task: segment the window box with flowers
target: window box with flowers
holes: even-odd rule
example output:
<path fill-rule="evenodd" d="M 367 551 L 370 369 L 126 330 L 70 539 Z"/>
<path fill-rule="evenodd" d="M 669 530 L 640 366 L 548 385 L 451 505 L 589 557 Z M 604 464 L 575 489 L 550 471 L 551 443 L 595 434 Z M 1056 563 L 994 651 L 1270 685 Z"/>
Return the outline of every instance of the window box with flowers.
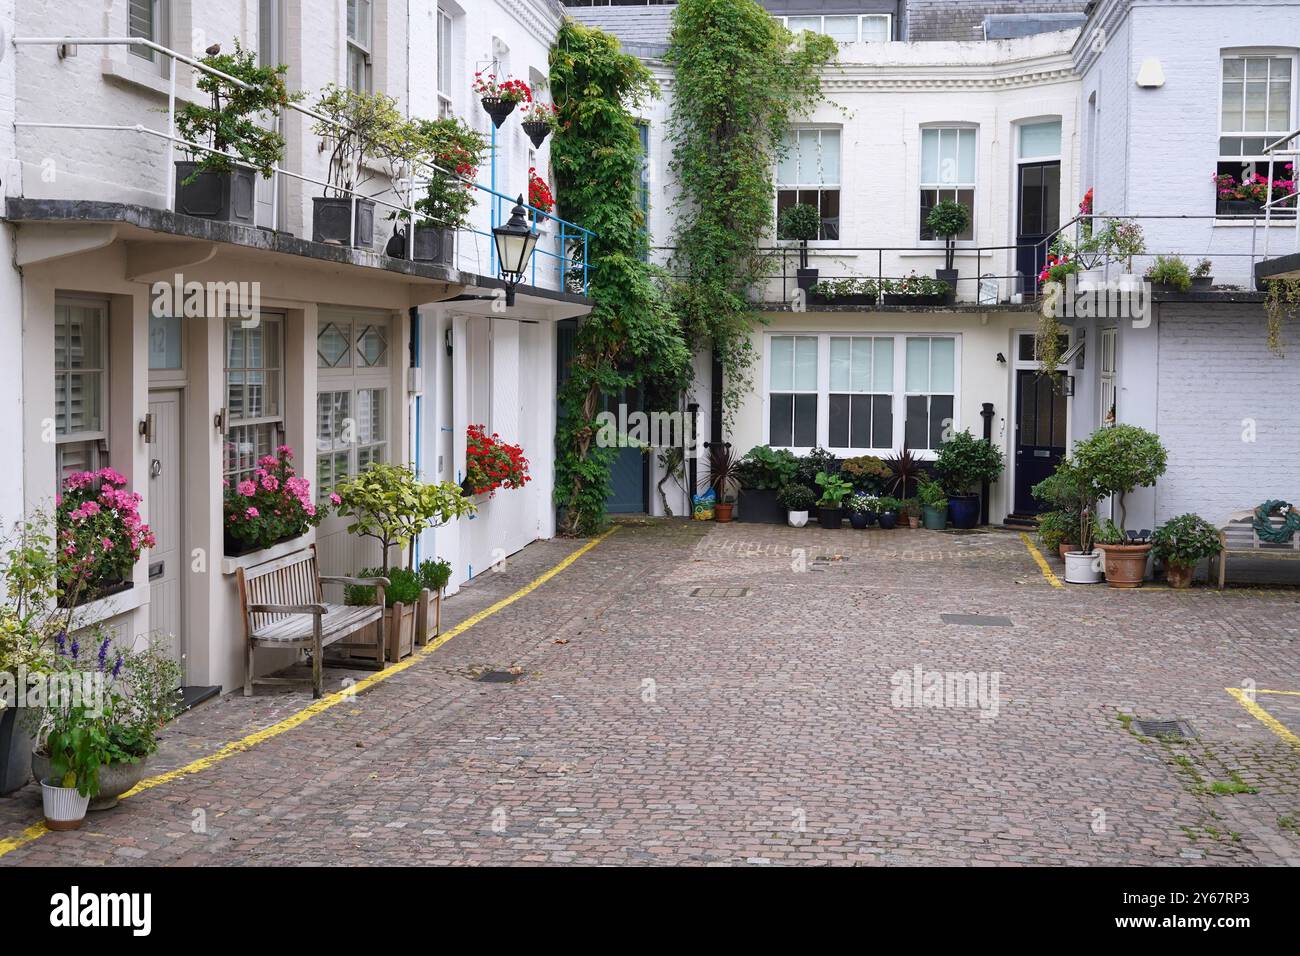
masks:
<path fill-rule="evenodd" d="M 530 221 L 539 222 L 541 219 L 534 210 L 539 210 L 543 213 L 549 214 L 555 209 L 555 199 L 547 181 L 540 176 L 534 166 L 529 169 L 529 189 L 528 193 L 529 217 Z"/>
<path fill-rule="evenodd" d="M 535 148 L 540 149 L 544 141 L 556 127 L 558 120 L 557 108 L 552 104 L 533 101 L 526 109 L 522 119 L 521 126 L 532 142 Z"/>
<path fill-rule="evenodd" d="M 261 457 L 251 477 L 237 482 L 233 487 L 225 481 L 223 526 L 226 556 L 236 557 L 267 549 L 302 536 L 319 524 L 324 516 L 314 503 L 309 480 L 297 475 L 293 466 L 293 449 L 282 444 L 274 454 Z M 337 495 L 330 495 L 331 502 L 338 504 Z"/>
<path fill-rule="evenodd" d="M 131 587 L 132 572 L 144 549 L 155 546 L 155 536 L 139 515 L 140 494 L 126 491 L 127 479 L 110 467 L 93 472 L 77 472 L 65 478 L 56 505 L 58 558 L 57 573 L 61 607 L 76 607 Z"/>
<path fill-rule="evenodd" d="M 1258 173 L 1244 174 L 1240 180 L 1232 173 L 1221 173 L 1214 176 L 1217 200 L 1216 214 L 1222 216 L 1259 216 L 1269 198 L 1270 182 L 1267 176 Z M 1272 198 L 1288 200 L 1273 207 L 1273 215 L 1278 216 L 1295 217 L 1297 187 L 1293 163 L 1287 163 L 1282 168 L 1286 175 L 1272 180 Z"/>
<path fill-rule="evenodd" d="M 498 488 L 514 489 L 521 488 L 532 480 L 528 473 L 529 464 L 520 447 L 503 442 L 497 434 L 487 435 L 484 425 L 472 425 L 468 427 L 466 476 L 462 484 L 462 491 L 468 496 L 485 495 L 489 498 L 494 497 Z"/>
<path fill-rule="evenodd" d="M 530 87 L 523 81 L 511 78 L 499 80 L 496 75 L 480 71 L 475 74 L 473 89 L 480 99 L 481 104 L 491 117 L 495 125 L 498 129 L 519 104 L 529 105 L 534 101 Z"/>

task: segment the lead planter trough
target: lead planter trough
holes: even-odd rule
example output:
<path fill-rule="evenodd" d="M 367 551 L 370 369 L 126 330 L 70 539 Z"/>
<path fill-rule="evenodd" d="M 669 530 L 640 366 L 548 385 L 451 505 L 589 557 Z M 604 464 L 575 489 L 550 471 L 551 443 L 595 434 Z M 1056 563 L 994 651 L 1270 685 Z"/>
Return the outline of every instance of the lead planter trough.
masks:
<path fill-rule="evenodd" d="M 357 227 L 355 241 L 352 234 L 352 198 L 313 197 L 313 241 L 330 244 L 349 245 L 359 248 L 368 248 L 373 244 L 375 204 L 373 200 L 356 197 Z"/>
<path fill-rule="evenodd" d="M 32 740 L 23 723 L 21 709 L 9 705 L 0 711 L 0 794 L 7 794 L 22 788 L 30 780 L 29 769 L 31 762 Z"/>
<path fill-rule="evenodd" d="M 256 184 L 256 171 L 249 167 L 236 165 L 230 172 L 200 171 L 196 162 L 180 161 L 175 163 L 175 212 L 192 217 L 250 225 L 255 224 Z"/>
<path fill-rule="evenodd" d="M 779 524 L 785 522 L 787 514 L 777 499 L 778 492 L 774 489 L 741 489 L 735 518 L 740 522 Z"/>

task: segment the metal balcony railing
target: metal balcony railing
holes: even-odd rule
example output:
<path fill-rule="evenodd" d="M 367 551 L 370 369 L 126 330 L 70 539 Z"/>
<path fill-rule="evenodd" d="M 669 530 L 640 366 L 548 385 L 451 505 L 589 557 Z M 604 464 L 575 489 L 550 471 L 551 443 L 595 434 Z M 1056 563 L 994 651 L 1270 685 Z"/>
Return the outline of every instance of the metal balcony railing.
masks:
<path fill-rule="evenodd" d="M 17 120 L 15 128 L 54 129 L 135 133 L 165 142 L 164 190 L 169 210 L 175 205 L 175 179 L 173 171 L 178 146 L 190 154 L 218 152 L 210 148 L 177 136 L 176 117 L 178 63 L 246 89 L 247 84 L 196 59 L 146 39 L 131 37 L 16 37 L 11 40 L 14 47 L 52 47 L 60 50 L 77 46 L 128 46 L 144 48 L 167 58 L 167 130 L 160 130 L 145 125 Z M 386 194 L 399 195 L 392 186 L 371 196 L 349 188 L 342 188 L 275 164 L 271 171 L 271 229 L 278 230 L 280 185 L 282 176 L 347 194 L 352 200 L 352 222 L 356 228 L 356 199 L 365 198 L 404 217 L 409 223 L 438 221 L 414 209 L 417 188 L 428 183 L 427 175 L 438 173 L 458 179 L 480 195 L 480 199 L 491 206 L 491 222 L 499 221 L 502 202 L 513 206 L 516 198 L 427 162 L 419 164 L 394 181 L 406 184 L 407 206 L 383 198 Z M 529 264 L 530 283 L 537 286 L 539 256 L 551 262 L 557 278 L 556 289 L 587 293 L 590 273 L 588 253 L 592 231 L 525 203 L 534 221 L 549 221 L 558 225 L 554 251 L 544 248 L 540 240 Z M 347 128 L 331 118 L 293 102 L 283 108 L 342 130 Z M 492 232 L 469 227 L 459 231 L 485 237 L 492 244 Z M 407 230 L 408 256 L 413 252 L 414 228 Z"/>

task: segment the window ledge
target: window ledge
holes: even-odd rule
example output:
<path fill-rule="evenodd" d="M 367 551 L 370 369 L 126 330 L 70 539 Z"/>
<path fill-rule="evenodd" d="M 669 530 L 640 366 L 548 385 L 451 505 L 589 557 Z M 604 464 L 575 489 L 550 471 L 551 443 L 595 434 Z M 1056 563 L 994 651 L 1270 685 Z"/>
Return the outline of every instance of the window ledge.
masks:
<path fill-rule="evenodd" d="M 105 57 L 101 62 L 101 73 L 105 79 L 114 80 L 122 84 L 146 90 L 165 97 L 170 94 L 170 79 L 161 75 L 159 65 L 128 53 L 126 60 Z M 178 107 L 192 96 L 193 91 L 188 69 L 182 69 L 182 65 L 178 63 L 176 89 Z"/>
<path fill-rule="evenodd" d="M 315 528 L 303 535 L 275 545 L 271 547 L 236 557 L 223 557 L 221 567 L 223 576 L 234 575 L 239 568 L 247 569 L 301 550 L 315 543 L 316 535 Z"/>
<path fill-rule="evenodd" d="M 127 589 L 100 599 L 73 608 L 70 620 L 69 630 L 74 631 L 89 627 L 128 613 L 135 610 L 145 603 L 149 588 L 136 585 Z"/>
<path fill-rule="evenodd" d="M 1243 228 L 1247 229 L 1254 228 L 1264 228 L 1266 222 L 1263 217 L 1244 219 L 1230 219 L 1216 218 L 1213 222 L 1213 228 Z M 1292 217 L 1284 218 L 1274 217 L 1269 224 L 1269 228 L 1280 228 L 1289 229 L 1295 227 L 1296 219 Z"/>

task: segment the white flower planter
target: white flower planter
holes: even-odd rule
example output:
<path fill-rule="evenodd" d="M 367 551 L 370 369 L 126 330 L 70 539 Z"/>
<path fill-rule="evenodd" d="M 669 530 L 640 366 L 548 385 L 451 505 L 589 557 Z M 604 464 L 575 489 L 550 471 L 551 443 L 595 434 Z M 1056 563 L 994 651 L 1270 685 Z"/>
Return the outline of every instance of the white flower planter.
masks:
<path fill-rule="evenodd" d="M 1101 582 L 1104 577 L 1101 555 L 1095 551 L 1090 553 L 1078 552 L 1066 552 L 1065 557 L 1065 579 L 1067 583 L 1078 584 L 1096 584 Z"/>
<path fill-rule="evenodd" d="M 805 511 L 796 512 L 790 510 L 787 514 L 788 523 L 790 527 L 799 528 L 806 526 L 809 518 L 809 512 Z"/>
<path fill-rule="evenodd" d="M 47 827 L 52 830 L 71 830 L 80 828 L 88 809 L 90 797 L 79 794 L 76 788 L 68 788 L 51 785 L 48 781 L 42 779 L 43 810 Z"/>

